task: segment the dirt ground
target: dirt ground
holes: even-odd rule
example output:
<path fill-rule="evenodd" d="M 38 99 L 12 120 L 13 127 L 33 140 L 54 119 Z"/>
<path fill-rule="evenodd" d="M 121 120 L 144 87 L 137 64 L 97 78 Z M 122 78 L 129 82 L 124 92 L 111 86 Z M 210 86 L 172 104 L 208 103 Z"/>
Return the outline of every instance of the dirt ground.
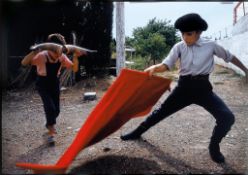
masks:
<path fill-rule="evenodd" d="M 133 119 L 128 122 L 119 130 L 100 142 L 81 151 L 72 163 L 66 173 L 79 174 L 100 174 L 104 173 L 117 174 L 129 174 L 174 173 L 178 174 L 201 173 L 208 174 L 237 173 L 248 174 L 248 85 L 243 83 L 242 78 L 230 70 L 217 66 L 210 78 L 215 91 L 227 104 L 236 116 L 236 121 L 231 130 L 221 144 L 221 150 L 226 158 L 226 163 L 220 165 L 213 162 L 209 157 L 208 148 L 209 141 L 215 122 L 214 118 L 206 111 L 201 107 L 194 105 L 187 107 L 164 120 L 146 132 L 140 140 L 132 141 L 124 141 L 120 140 L 119 136 L 132 130 L 144 119 L 144 117 Z M 96 105 L 113 80 L 113 76 L 109 78 L 92 80 L 80 83 L 73 87 L 62 91 L 61 96 L 61 112 L 56 126 L 58 133 L 56 137 L 56 143 L 54 147 L 50 147 L 46 145 L 42 136 L 45 131 L 44 125 L 45 120 L 42 103 L 36 91 L 32 89 L 8 91 L 3 94 L 2 101 L 2 174 L 29 174 L 33 172 L 17 168 L 15 162 L 28 162 L 44 164 L 55 164 L 60 157 L 71 143 L 78 131 L 91 111 Z M 87 102 L 83 101 L 83 93 L 90 91 L 97 91 L 97 100 Z M 175 86 L 177 81 L 176 72 L 173 72 L 168 75 L 174 79 L 172 86 Z M 165 92 L 155 107 L 159 105 L 168 96 L 169 92 Z"/>

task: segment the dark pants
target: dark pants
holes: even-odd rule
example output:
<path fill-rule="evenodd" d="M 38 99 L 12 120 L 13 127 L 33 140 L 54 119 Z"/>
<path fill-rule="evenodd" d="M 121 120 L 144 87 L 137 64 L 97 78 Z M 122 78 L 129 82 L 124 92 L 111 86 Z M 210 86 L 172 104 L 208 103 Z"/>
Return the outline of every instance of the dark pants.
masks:
<path fill-rule="evenodd" d="M 192 104 L 196 104 L 205 108 L 208 112 L 212 114 L 216 120 L 216 126 L 215 126 L 211 140 L 211 142 L 220 143 L 222 139 L 227 133 L 231 128 L 235 120 L 233 114 L 222 100 L 212 91 L 212 87 L 208 79 L 209 78 L 199 79 L 192 79 L 189 77 L 179 77 L 179 81 L 177 86 L 168 97 L 160 107 L 152 112 L 152 113 L 141 125 L 145 127 L 145 128 L 149 128 L 153 126 L 163 119 L 183 108 Z"/>
<path fill-rule="evenodd" d="M 57 124 L 56 123 L 56 119 L 58 116 L 60 112 L 60 102 L 59 98 L 60 94 L 59 87 L 54 88 L 49 89 L 43 88 L 37 88 L 39 95 L 40 95 L 43 102 L 44 109 L 46 118 L 46 126 L 51 125 Z"/>

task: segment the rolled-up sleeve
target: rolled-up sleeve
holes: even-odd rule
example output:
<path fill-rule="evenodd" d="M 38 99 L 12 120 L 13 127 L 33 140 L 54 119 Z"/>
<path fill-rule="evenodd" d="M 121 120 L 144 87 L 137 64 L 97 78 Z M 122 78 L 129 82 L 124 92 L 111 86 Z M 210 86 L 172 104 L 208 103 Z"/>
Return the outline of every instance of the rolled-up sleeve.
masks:
<path fill-rule="evenodd" d="M 226 62 L 230 62 L 232 60 L 233 56 L 229 51 L 225 49 L 221 46 L 216 43 L 215 42 L 214 53 L 217 57 L 221 58 Z"/>
<path fill-rule="evenodd" d="M 174 45 L 172 49 L 170 51 L 166 58 L 161 62 L 166 65 L 167 65 L 170 70 L 172 69 L 177 60 L 180 56 L 180 52 L 179 45 L 177 44 L 175 45 Z"/>

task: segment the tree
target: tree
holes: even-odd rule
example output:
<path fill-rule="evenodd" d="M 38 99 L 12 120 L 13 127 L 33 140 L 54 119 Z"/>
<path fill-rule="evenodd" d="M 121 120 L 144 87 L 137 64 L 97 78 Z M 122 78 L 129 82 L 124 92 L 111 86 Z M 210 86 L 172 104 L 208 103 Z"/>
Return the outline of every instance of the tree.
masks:
<path fill-rule="evenodd" d="M 112 36 L 113 2 L 93 1 L 74 0 L 72 1 L 62 0 L 69 4 L 63 7 L 64 25 L 64 29 L 70 34 L 73 30 L 77 37 L 77 44 L 80 46 L 99 51 L 95 54 L 89 54 L 86 58 L 79 60 L 79 64 L 85 68 L 87 74 L 98 74 L 102 70 L 109 65 L 110 61 L 111 54 L 110 49 L 110 45 Z M 82 72 L 79 71 L 77 74 L 77 78 L 80 78 Z"/>
<path fill-rule="evenodd" d="M 156 18 L 153 18 L 153 19 L 149 21 L 147 25 L 144 27 L 139 27 L 133 30 L 133 39 L 129 39 L 130 45 L 131 45 L 135 48 L 137 52 L 136 53 L 141 55 L 143 57 L 148 58 L 148 60 L 153 60 L 154 64 L 156 62 L 155 61 L 160 59 L 165 56 L 172 47 L 178 40 L 178 38 L 176 35 L 176 30 L 170 23 L 170 21 L 163 20 L 156 20 Z"/>
<path fill-rule="evenodd" d="M 148 44 L 142 45 L 144 46 L 143 51 L 148 55 L 150 54 L 149 60 L 153 60 L 154 65 L 156 62 L 156 60 L 158 60 L 163 57 L 167 53 L 168 49 L 168 46 L 166 44 L 165 39 L 161 34 L 157 33 L 154 33 L 150 34 L 146 42 Z"/>
<path fill-rule="evenodd" d="M 125 39 L 125 43 L 126 47 L 134 47 L 134 39 L 130 37 L 126 37 Z"/>

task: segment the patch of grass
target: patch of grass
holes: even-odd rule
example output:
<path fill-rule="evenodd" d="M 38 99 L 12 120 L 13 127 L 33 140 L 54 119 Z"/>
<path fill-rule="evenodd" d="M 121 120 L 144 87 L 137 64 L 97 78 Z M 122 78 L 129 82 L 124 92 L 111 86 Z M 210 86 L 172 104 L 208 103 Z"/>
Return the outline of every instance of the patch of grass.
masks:
<path fill-rule="evenodd" d="M 229 74 L 231 73 L 227 70 L 223 70 L 216 72 L 216 74 Z"/>
<path fill-rule="evenodd" d="M 135 64 L 131 64 L 127 65 L 127 68 L 138 70 L 144 70 L 146 66 L 146 62 L 145 59 L 139 56 L 134 58 L 130 61 L 133 61 L 134 63 Z"/>
<path fill-rule="evenodd" d="M 216 85 L 221 85 L 225 83 L 223 82 L 217 81 L 219 82 L 212 82 Z"/>

